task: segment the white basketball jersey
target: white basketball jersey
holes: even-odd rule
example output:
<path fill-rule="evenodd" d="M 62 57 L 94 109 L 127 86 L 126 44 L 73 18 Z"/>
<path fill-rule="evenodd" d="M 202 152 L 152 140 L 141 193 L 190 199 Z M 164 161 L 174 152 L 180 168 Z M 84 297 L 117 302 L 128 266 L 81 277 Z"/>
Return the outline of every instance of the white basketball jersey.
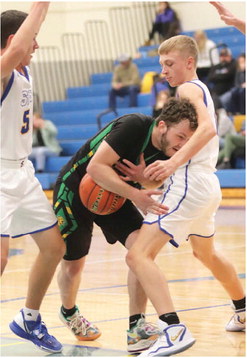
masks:
<path fill-rule="evenodd" d="M 219 139 L 217 134 L 196 154 L 192 157 L 191 161 L 190 166 L 196 167 L 199 165 L 204 171 L 208 169 L 213 172 L 216 171 L 216 164 L 218 159 L 219 147 Z M 204 102 L 206 106 L 212 122 L 215 128 L 217 128 L 216 123 L 216 117 L 214 105 L 212 98 L 209 91 L 207 87 L 204 83 L 199 80 L 193 80 L 189 83 L 193 83 L 198 86 L 202 89 L 204 98 Z"/>
<path fill-rule="evenodd" d="M 25 75 L 21 74 L 16 70 L 14 70 L 2 96 L 1 101 L 1 158 L 12 160 L 18 160 L 27 157 L 31 153 L 32 147 L 33 117 L 33 105 L 32 82 L 28 67 L 24 67 Z"/>

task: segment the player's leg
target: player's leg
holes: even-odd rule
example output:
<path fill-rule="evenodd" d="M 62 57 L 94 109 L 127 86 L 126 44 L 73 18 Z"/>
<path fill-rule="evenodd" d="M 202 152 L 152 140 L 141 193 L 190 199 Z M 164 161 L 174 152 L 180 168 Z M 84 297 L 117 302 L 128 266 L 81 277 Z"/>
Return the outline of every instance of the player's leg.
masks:
<path fill-rule="evenodd" d="M 39 248 L 39 252 L 30 274 L 29 277 L 29 284 L 26 302 L 26 306 L 35 309 L 39 309 L 43 298 L 52 279 L 58 264 L 62 258 L 65 252 L 65 245 L 57 225 L 56 225 L 48 230 L 41 231 L 31 235 L 34 240 Z"/>
<path fill-rule="evenodd" d="M 169 312 L 173 312 L 174 308 L 166 281 L 165 277 L 154 261 L 157 254 L 170 238 L 170 237 L 161 231 L 156 223 L 151 225 L 143 225 L 137 239 L 130 249 L 126 257 L 127 263 L 131 270 L 135 273 L 138 278 L 148 297 L 151 301 L 159 315 Z M 158 296 L 157 292 L 161 293 Z"/>
<path fill-rule="evenodd" d="M 147 298 L 146 294 L 136 276 L 130 269 L 128 275 L 128 283 L 129 305 L 129 330 L 127 330 L 127 350 L 131 353 L 138 353 L 143 351 L 149 348 L 154 342 L 158 337 L 160 332 L 158 327 L 152 323 L 146 321 L 145 316 L 147 302 Z M 128 250 L 132 246 L 136 239 L 139 232 L 139 230 L 134 230 L 128 237 L 125 243 L 125 246 Z"/>
<path fill-rule="evenodd" d="M 226 326 L 226 330 L 235 331 L 240 331 L 245 329 L 245 292 L 235 269 L 232 263 L 218 251 L 215 249 L 214 242 L 214 237 L 208 238 L 203 238 L 196 236 L 192 236 L 190 239 L 193 251 L 194 256 L 198 259 L 211 271 L 214 276 L 221 284 L 225 289 L 229 295 L 233 303 L 233 306 L 235 310 L 235 314 Z"/>
<path fill-rule="evenodd" d="M 129 269 L 128 277 L 128 281 L 129 303 L 129 310 L 130 316 L 134 315 L 138 313 L 145 313 L 146 309 L 147 299 L 145 292 L 137 279 L 136 275 L 130 270 Z M 127 239 L 125 243 L 125 247 L 129 250 L 135 241 L 138 235 L 139 231 L 140 230 L 136 230 L 130 234 Z"/>
<path fill-rule="evenodd" d="M 54 337 L 49 334 L 45 325 L 42 321 L 39 312 L 40 307 L 44 296 L 52 279 L 57 266 L 63 256 L 65 247 L 58 228 L 56 224 L 51 229 L 32 234 L 32 236 L 39 249 L 38 255 L 31 270 L 29 277 L 28 289 L 25 307 L 21 310 L 10 324 L 10 328 L 14 333 L 23 338 L 31 341 L 41 349 L 50 352 L 59 352 L 62 350 L 62 346 Z"/>
<path fill-rule="evenodd" d="M 59 272 L 57 277 L 58 285 L 60 290 L 60 294 L 63 305 L 64 308 L 69 309 L 75 306 L 76 299 L 81 280 L 81 276 L 86 260 L 86 256 L 85 256 L 77 260 L 70 261 L 62 259 Z"/>
<path fill-rule="evenodd" d="M 133 272 L 129 270 L 128 279 L 129 305 L 129 310 L 130 314 L 129 319 L 129 328 L 127 331 L 127 350 L 132 353 L 140 352 L 148 348 L 157 338 L 159 331 L 157 326 L 146 321 L 145 317 L 147 298 L 145 293 L 137 278 Z M 142 215 L 133 203 L 128 200 L 123 205 L 118 211 L 111 215 L 99 216 L 94 220 L 101 228 L 108 242 L 114 244 L 117 240 L 128 249 L 133 245 L 143 221 Z"/>
<path fill-rule="evenodd" d="M 75 336 L 79 340 L 84 341 L 88 341 L 97 339 L 101 334 L 100 330 L 96 326 L 91 323 L 81 314 L 77 305 L 76 304 L 77 295 L 79 288 L 81 280 L 81 276 L 86 260 L 86 256 L 76 260 L 67 260 L 63 259 L 60 266 L 60 270 L 58 274 L 58 284 L 59 286 L 62 304 L 59 315 L 60 319 Z"/>
<path fill-rule="evenodd" d="M 6 266 L 8 261 L 9 245 L 9 237 L 7 236 L 1 236 L 0 241 L 1 239 L 1 275 L 2 275 Z"/>
<path fill-rule="evenodd" d="M 60 319 L 78 340 L 93 340 L 99 337 L 101 333 L 99 329 L 88 321 L 81 313 L 76 303 L 77 294 L 81 280 L 81 275 L 90 246 L 93 227 L 93 216 L 82 204 L 79 196 L 77 187 L 73 187 L 73 190 L 58 181 L 54 190 L 54 207 L 55 213 L 58 219 L 60 231 L 66 242 L 66 253 L 61 263 L 58 275 L 58 283 L 60 290 L 62 305 L 59 314 Z M 68 200 L 68 198 L 73 198 L 73 200 Z"/>
<path fill-rule="evenodd" d="M 159 317 L 159 327 L 162 333 L 156 341 L 147 351 L 143 353 L 143 356 L 168 355 L 174 354 L 189 348 L 195 341 L 185 325 L 181 324 L 174 308 L 166 279 L 164 275 L 154 261 L 155 257 L 164 245 L 170 240 L 170 236 L 161 231 L 157 223 L 149 225 L 143 225 L 136 241 L 130 249 L 127 255 L 126 260 L 130 268 L 136 275 L 141 284 L 156 310 Z"/>

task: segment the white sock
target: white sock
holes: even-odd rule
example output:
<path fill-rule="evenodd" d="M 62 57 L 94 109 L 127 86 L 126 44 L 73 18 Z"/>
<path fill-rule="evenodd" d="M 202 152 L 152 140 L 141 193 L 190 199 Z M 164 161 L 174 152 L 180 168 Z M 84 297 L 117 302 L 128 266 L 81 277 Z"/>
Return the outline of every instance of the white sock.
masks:
<path fill-rule="evenodd" d="M 39 313 L 39 310 L 36 310 L 30 309 L 26 307 L 24 307 L 23 310 L 25 320 L 30 321 L 36 321 L 38 317 Z"/>

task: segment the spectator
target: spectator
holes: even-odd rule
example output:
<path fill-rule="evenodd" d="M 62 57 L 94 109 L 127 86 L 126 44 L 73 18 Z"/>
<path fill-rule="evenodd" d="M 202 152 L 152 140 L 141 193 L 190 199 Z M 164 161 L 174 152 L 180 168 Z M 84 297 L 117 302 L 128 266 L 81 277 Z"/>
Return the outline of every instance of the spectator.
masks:
<path fill-rule="evenodd" d="M 180 22 L 175 11 L 170 7 L 169 2 L 159 2 L 155 20 L 153 24 L 152 29 L 149 35 L 149 40 L 145 41 L 145 46 L 149 46 L 151 44 L 151 40 L 153 40 L 154 36 L 155 33 L 158 32 L 160 40 L 160 42 L 168 38 L 176 35 L 179 34 L 180 30 Z"/>
<path fill-rule="evenodd" d="M 36 163 L 35 167 L 38 173 L 42 173 L 45 169 L 46 157 L 59 156 L 62 150 L 56 138 L 57 130 L 54 124 L 50 120 L 46 120 L 42 118 L 41 113 L 35 112 L 33 116 L 33 145 L 31 155 L 30 153 L 29 159 L 34 159 Z"/>
<path fill-rule="evenodd" d="M 246 88 L 245 70 L 246 66 L 245 61 L 245 54 L 241 54 L 237 59 L 237 70 L 235 78 L 235 84 L 233 88 L 222 95 L 220 98 L 222 105 L 227 111 L 233 114 L 238 114 L 236 113 L 245 114 L 245 103 L 246 105 L 245 96 L 245 86 Z"/>
<path fill-rule="evenodd" d="M 168 99 L 171 95 L 168 82 L 166 80 L 163 74 L 157 74 L 153 76 L 153 80 L 154 82 L 151 91 L 151 105 L 153 108 L 152 117 L 157 118 L 161 112 L 164 104 L 166 103 Z"/>
<path fill-rule="evenodd" d="M 234 157 L 234 153 L 235 154 L 243 156 L 245 155 L 245 120 L 242 125 L 242 127 L 239 133 L 234 135 L 235 134 L 228 134 L 225 139 L 225 143 L 224 146 L 219 153 L 217 169 L 228 169 L 232 168 L 232 161 Z"/>
<path fill-rule="evenodd" d="M 118 96 L 123 97 L 127 95 L 130 95 L 129 107 L 137 107 L 137 96 L 140 91 L 141 80 L 140 77 L 137 65 L 133 63 L 130 56 L 126 54 L 122 54 L 117 60 L 121 63 L 115 67 L 113 73 L 112 83 L 112 87 L 109 94 L 109 110 L 116 112 L 116 97 Z"/>
<path fill-rule="evenodd" d="M 211 66 L 219 64 L 219 55 L 218 50 L 215 43 L 212 40 L 208 39 L 207 34 L 202 30 L 196 30 L 193 37 L 194 37 L 198 46 L 198 52 L 197 73 L 199 79 L 205 83 L 207 82 L 207 79 Z"/>
<path fill-rule="evenodd" d="M 234 83 L 236 72 L 236 61 L 232 57 L 231 50 L 228 48 L 223 48 L 220 52 L 220 63 L 211 67 L 208 77 L 208 81 L 211 83 L 210 88 L 211 92 L 214 102 L 216 101 L 218 97 L 225 93 L 234 87 Z"/>
<path fill-rule="evenodd" d="M 217 122 L 218 128 L 219 144 L 219 148 L 222 149 L 224 145 L 225 139 L 228 134 L 236 134 L 236 131 L 232 118 L 229 116 L 224 108 L 218 108 L 220 109 L 216 109 Z"/>

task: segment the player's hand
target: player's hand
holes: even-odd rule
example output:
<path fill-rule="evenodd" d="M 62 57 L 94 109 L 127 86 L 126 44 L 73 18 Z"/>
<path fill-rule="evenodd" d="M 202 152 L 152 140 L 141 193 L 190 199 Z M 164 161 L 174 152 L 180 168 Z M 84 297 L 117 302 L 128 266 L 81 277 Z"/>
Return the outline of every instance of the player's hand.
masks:
<path fill-rule="evenodd" d="M 161 195 L 162 191 L 158 190 L 138 190 L 132 200 L 139 209 L 146 215 L 148 212 L 159 215 L 163 215 L 167 214 L 169 209 L 167 206 L 160 203 L 155 200 L 150 196 L 155 195 Z"/>
<path fill-rule="evenodd" d="M 173 161 L 170 159 L 166 160 L 160 160 L 156 161 L 148 166 L 144 171 L 144 176 L 146 179 L 158 181 L 162 180 L 163 181 L 173 174 L 177 168 Z"/>
<path fill-rule="evenodd" d="M 225 21 L 226 24 L 231 25 L 232 25 L 232 21 L 233 21 L 235 17 L 234 16 L 221 2 L 210 1 L 209 3 L 213 5 L 217 10 L 222 20 Z"/>
<path fill-rule="evenodd" d="M 123 159 L 122 162 L 117 162 L 115 166 L 116 169 L 121 172 L 124 176 L 120 176 L 122 180 L 127 181 L 131 181 L 141 183 L 145 180 L 143 173 L 145 168 L 146 168 L 146 164 L 144 160 L 144 157 L 143 152 L 140 156 L 140 163 L 137 165 L 133 164 L 133 163 L 126 159 Z"/>

